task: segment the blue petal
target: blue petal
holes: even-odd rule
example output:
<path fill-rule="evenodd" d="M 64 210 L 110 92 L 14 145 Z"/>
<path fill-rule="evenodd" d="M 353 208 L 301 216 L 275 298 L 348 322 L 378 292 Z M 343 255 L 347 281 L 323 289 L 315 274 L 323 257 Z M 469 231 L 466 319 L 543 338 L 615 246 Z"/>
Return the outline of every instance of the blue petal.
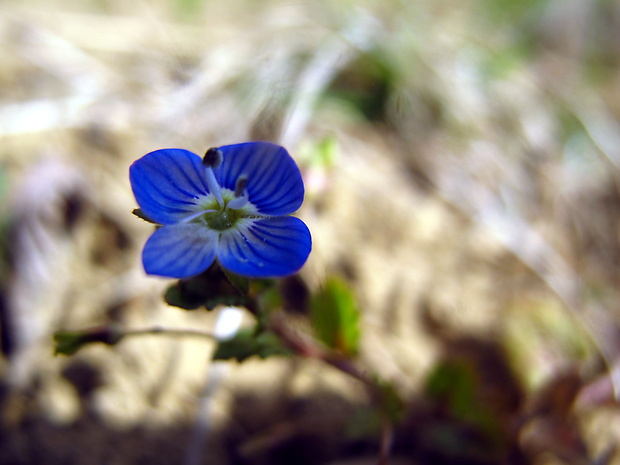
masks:
<path fill-rule="evenodd" d="M 130 180 L 135 197 L 140 207 L 146 215 L 156 222 L 162 224 L 174 224 L 191 213 L 195 212 L 197 207 L 195 201 L 200 197 L 207 195 L 209 191 L 204 180 L 204 169 L 201 158 L 194 153 L 181 149 L 161 149 L 147 154 L 133 163 L 130 168 Z"/>
<path fill-rule="evenodd" d="M 276 217 L 274 218 L 262 218 L 246 219 L 236 228 L 222 232 L 218 255 L 218 260 L 224 268 L 242 276 L 253 277 L 278 277 L 292 274 L 299 270 L 306 261 L 311 250 L 312 242 L 310 233 L 306 225 L 296 217 Z"/>
<path fill-rule="evenodd" d="M 217 251 L 219 233 L 208 228 L 204 225 L 195 223 L 189 223 L 165 226 L 155 231 L 145 244 L 142 257 L 145 270 L 148 274 L 176 278 L 184 278 L 196 275 L 206 270 L 214 261 Z"/>
<path fill-rule="evenodd" d="M 250 202 L 256 206 L 259 213 L 267 215 L 286 215 L 294 212 L 302 205 L 304 194 L 304 186 L 300 172 L 295 162 L 289 154 L 283 147 L 267 142 L 250 142 L 219 147 L 223 154 L 223 163 L 215 172 L 216 176 L 222 187 L 234 190 L 238 177 L 243 174 L 248 176 L 247 190 Z"/>

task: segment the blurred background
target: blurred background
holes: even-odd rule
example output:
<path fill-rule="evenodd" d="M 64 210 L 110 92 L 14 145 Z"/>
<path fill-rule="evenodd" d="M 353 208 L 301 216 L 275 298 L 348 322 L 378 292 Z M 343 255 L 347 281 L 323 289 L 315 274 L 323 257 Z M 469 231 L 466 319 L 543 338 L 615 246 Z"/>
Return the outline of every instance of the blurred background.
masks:
<path fill-rule="evenodd" d="M 303 171 L 308 194 L 299 215 L 311 228 L 315 248 L 301 275 L 302 288 L 316 289 L 329 275 L 341 275 L 356 293 L 362 313 L 361 364 L 392 383 L 405 402 L 393 442 L 392 464 L 620 464 L 620 420 L 613 380 L 620 377 L 620 352 L 618 291 L 620 248 L 620 3 L 614 0 L 272 0 L 40 1 L 0 2 L 0 327 L 0 464 L 374 464 L 381 433 L 362 388 L 346 376 L 312 361 L 273 358 L 226 365 L 219 388 L 208 396 L 210 429 L 204 454 L 190 453 L 214 346 L 202 340 L 154 337 L 131 338 L 114 347 L 90 346 L 73 357 L 53 357 L 52 332 L 115 322 L 130 328 L 162 326 L 211 330 L 218 315 L 166 307 L 160 296 L 170 281 L 144 276 L 139 253 L 153 227 L 130 215 L 135 205 L 127 175 L 129 165 L 143 154 L 162 147 L 181 147 L 201 154 L 209 147 L 253 140 L 272 140 L 288 147 Z"/>

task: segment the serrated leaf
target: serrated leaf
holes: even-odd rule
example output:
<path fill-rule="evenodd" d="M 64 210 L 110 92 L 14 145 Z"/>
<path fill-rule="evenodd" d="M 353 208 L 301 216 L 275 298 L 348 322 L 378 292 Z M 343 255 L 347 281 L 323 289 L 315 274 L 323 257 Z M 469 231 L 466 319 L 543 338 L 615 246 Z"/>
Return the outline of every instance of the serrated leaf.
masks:
<path fill-rule="evenodd" d="M 230 360 L 234 359 L 241 362 L 253 356 L 257 356 L 263 359 L 273 356 L 280 355 L 290 355 L 291 352 L 283 346 L 278 338 L 273 333 L 267 332 L 258 332 L 253 329 L 245 329 L 240 331 L 232 338 L 224 341 L 220 341 L 213 356 L 213 360 Z"/>
<path fill-rule="evenodd" d="M 311 300 L 311 319 L 316 336 L 327 346 L 348 356 L 357 354 L 360 336 L 359 319 L 359 312 L 354 295 L 345 282 L 335 278 L 330 278 L 325 285 Z"/>

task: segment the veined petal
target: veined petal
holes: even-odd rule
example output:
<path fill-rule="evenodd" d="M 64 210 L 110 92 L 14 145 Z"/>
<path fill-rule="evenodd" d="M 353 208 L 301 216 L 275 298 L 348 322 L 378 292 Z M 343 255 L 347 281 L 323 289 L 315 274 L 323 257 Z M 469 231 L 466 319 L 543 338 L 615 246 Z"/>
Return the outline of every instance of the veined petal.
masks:
<path fill-rule="evenodd" d="M 174 148 L 157 150 L 149 153 L 134 162 L 130 168 L 130 180 L 133 192 L 140 207 L 145 214 L 156 222 L 162 224 L 174 224 L 197 210 L 196 201 L 209 193 L 205 180 L 201 157 L 187 150 Z"/>
<path fill-rule="evenodd" d="M 298 218 L 285 216 L 270 218 L 248 218 L 241 220 L 236 227 L 222 232 L 218 252 L 218 259 L 223 267 L 237 274 L 249 277 L 278 277 L 292 274 L 299 270 L 306 261 L 311 250 L 312 242 L 310 233 L 306 225 Z"/>
<path fill-rule="evenodd" d="M 304 185 L 299 169 L 290 155 L 283 147 L 267 142 L 250 142 L 219 147 L 223 154 L 223 164 L 215 170 L 216 177 L 222 187 L 235 190 L 237 179 L 242 175 L 247 175 L 247 190 L 249 201 L 256 206 L 259 213 L 267 215 L 286 215 L 294 212 L 302 205 L 304 194 Z"/>
<path fill-rule="evenodd" d="M 208 228 L 203 224 L 189 223 L 169 225 L 156 230 L 146 242 L 142 255 L 144 267 L 147 274 L 176 278 L 184 278 L 196 275 L 206 270 L 213 262 L 217 253 L 219 233 Z"/>

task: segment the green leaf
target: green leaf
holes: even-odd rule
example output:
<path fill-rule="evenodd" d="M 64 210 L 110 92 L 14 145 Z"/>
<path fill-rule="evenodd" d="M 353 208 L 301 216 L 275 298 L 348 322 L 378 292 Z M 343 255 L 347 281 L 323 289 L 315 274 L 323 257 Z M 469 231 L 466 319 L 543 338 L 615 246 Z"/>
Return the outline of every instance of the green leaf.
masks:
<path fill-rule="evenodd" d="M 283 346 L 277 336 L 270 332 L 258 332 L 254 329 L 246 329 L 240 331 L 232 338 L 224 341 L 220 341 L 213 356 L 213 360 L 229 360 L 234 359 L 241 362 L 253 356 L 257 356 L 263 359 L 273 356 L 280 355 L 289 355 L 292 353 Z"/>
<path fill-rule="evenodd" d="M 171 286 L 165 291 L 164 298 L 165 302 L 172 306 L 173 306 L 187 310 L 194 310 L 204 305 L 205 300 L 202 295 L 194 295 L 186 290 L 177 283 Z"/>
<path fill-rule="evenodd" d="M 332 278 L 327 281 L 325 285 L 311 300 L 311 320 L 317 337 L 330 348 L 340 352 L 348 356 L 357 354 L 360 336 L 359 319 L 359 311 L 353 294 L 346 283 L 340 279 Z"/>
<path fill-rule="evenodd" d="M 194 310 L 204 306 L 208 310 L 212 310 L 219 305 L 236 306 L 247 306 L 248 300 L 230 281 L 218 265 L 214 264 L 205 272 L 189 279 L 180 280 L 168 288 L 164 296 L 165 301 L 170 305 L 188 310 Z"/>
<path fill-rule="evenodd" d="M 223 270 L 224 273 L 229 282 L 242 294 L 248 294 L 250 287 L 250 281 L 248 278 L 238 275 L 227 270 Z"/>

